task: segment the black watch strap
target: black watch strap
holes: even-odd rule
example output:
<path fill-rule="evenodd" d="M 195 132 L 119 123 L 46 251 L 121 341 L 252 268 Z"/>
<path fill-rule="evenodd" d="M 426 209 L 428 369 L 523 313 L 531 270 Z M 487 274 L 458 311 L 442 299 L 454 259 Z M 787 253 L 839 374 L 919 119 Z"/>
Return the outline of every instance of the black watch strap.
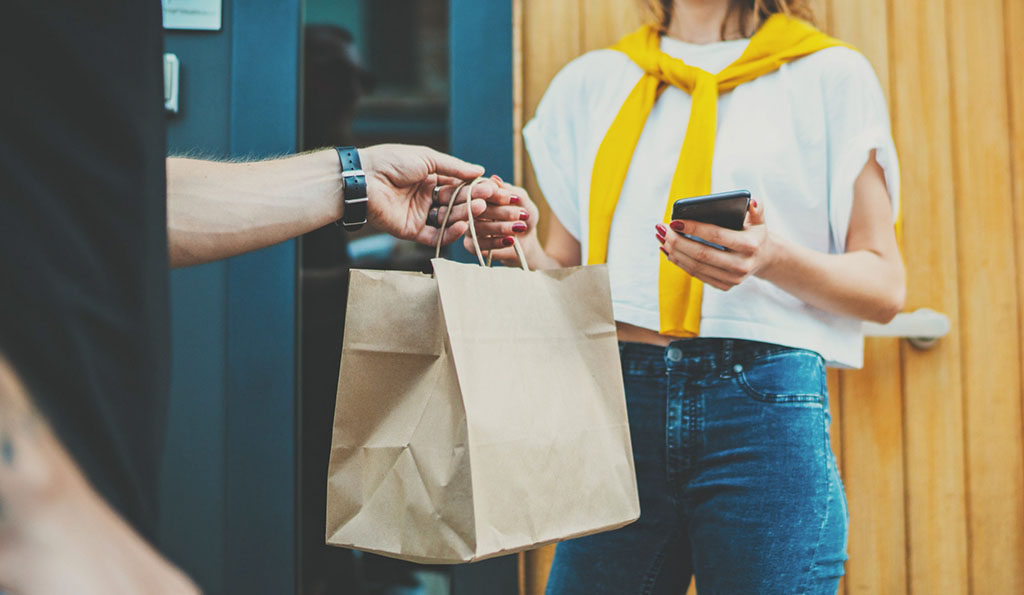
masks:
<path fill-rule="evenodd" d="M 346 231 L 357 231 L 367 222 L 367 187 L 365 173 L 363 172 L 357 149 L 353 147 L 336 147 L 340 162 L 343 179 L 343 188 L 344 211 L 341 224 Z"/>

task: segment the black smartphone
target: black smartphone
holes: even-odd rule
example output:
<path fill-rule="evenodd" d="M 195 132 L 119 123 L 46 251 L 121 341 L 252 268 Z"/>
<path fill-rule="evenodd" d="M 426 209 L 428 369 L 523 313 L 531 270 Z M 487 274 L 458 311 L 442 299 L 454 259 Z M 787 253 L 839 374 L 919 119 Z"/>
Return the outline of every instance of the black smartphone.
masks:
<path fill-rule="evenodd" d="M 738 231 L 742 230 L 751 195 L 746 189 L 681 199 L 673 203 L 672 220 L 684 219 L 706 223 Z M 687 238 L 725 252 L 726 248 L 690 234 L 680 234 Z"/>
<path fill-rule="evenodd" d="M 672 214 L 672 220 L 684 219 L 712 224 L 721 227 L 739 231 L 742 230 L 751 195 L 746 189 L 681 199 L 674 202 Z"/>

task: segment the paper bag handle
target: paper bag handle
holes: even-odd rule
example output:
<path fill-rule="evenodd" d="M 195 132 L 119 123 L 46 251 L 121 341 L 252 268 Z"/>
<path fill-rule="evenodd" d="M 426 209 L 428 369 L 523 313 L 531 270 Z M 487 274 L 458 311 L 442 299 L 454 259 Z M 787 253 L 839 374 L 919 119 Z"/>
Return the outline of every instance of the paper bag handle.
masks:
<path fill-rule="evenodd" d="M 453 208 L 457 203 L 458 197 L 463 188 L 467 188 L 466 195 L 469 229 L 471 240 L 480 265 L 490 267 L 492 263 L 492 256 L 490 252 L 485 262 L 476 232 L 474 219 L 470 205 L 472 190 L 478 183 L 483 182 L 486 178 L 478 178 L 470 182 L 464 182 L 457 186 L 450 201 L 441 225 L 435 252 L 435 258 L 439 258 L 443 239 Z M 513 245 L 522 269 L 526 271 L 530 270 L 523 250 L 517 238 L 513 237 Z"/>

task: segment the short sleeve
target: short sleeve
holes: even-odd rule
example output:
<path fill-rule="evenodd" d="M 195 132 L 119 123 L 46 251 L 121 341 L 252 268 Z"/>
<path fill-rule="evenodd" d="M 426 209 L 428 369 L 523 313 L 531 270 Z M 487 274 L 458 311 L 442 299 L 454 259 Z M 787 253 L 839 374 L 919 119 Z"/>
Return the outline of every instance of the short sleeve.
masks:
<path fill-rule="evenodd" d="M 583 145 L 578 124 L 585 117 L 584 84 L 584 65 L 582 57 L 564 67 L 552 81 L 538 106 L 535 116 L 523 129 L 525 144 L 541 190 L 548 205 L 568 232 L 577 240 L 581 240 L 580 199 L 577 179 L 579 163 L 578 148 Z"/>
<path fill-rule="evenodd" d="M 866 164 L 873 150 L 883 171 L 893 210 L 894 223 L 899 217 L 900 176 L 897 155 L 892 137 L 888 112 L 883 91 L 876 75 L 867 59 L 859 53 L 845 48 L 824 51 L 833 52 L 823 76 L 828 139 L 829 195 L 829 216 L 833 250 L 837 253 L 844 252 L 854 198 L 854 183 Z"/>

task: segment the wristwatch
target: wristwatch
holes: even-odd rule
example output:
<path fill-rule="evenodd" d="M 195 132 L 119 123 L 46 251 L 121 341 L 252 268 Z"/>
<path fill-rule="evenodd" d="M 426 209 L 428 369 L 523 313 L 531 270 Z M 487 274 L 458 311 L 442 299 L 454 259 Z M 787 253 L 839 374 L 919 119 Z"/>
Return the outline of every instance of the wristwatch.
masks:
<path fill-rule="evenodd" d="M 356 147 L 336 147 L 342 169 L 344 210 L 341 225 L 346 231 L 356 231 L 363 227 L 367 221 L 367 206 L 368 200 L 366 179 Z"/>

